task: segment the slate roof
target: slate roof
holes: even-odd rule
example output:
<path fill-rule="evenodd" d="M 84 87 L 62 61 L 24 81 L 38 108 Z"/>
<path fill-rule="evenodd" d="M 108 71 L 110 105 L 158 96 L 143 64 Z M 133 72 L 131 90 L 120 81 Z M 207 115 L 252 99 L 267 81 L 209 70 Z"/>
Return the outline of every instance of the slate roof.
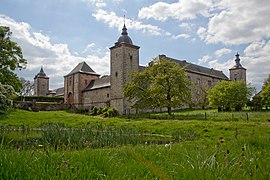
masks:
<path fill-rule="evenodd" d="M 181 67 L 185 67 L 186 66 L 185 70 L 188 72 L 195 73 L 208 76 L 214 77 L 220 79 L 228 80 L 228 77 L 221 71 L 216 70 L 212 68 L 209 68 L 201 66 L 194 64 L 191 63 L 184 60 L 179 60 L 168 57 L 167 57 L 164 55 L 159 55 L 159 59 L 161 57 L 163 57 L 171 61 L 175 62 L 181 66 Z"/>
<path fill-rule="evenodd" d="M 79 72 L 84 73 L 96 75 L 99 75 L 84 61 L 80 63 L 67 75 L 66 76 L 74 74 Z"/>
<path fill-rule="evenodd" d="M 107 88 L 105 87 L 110 87 L 111 83 L 110 85 L 110 76 L 104 76 L 106 77 L 99 78 L 91 81 L 89 84 L 83 91 L 88 91 L 96 89 Z"/>
<path fill-rule="evenodd" d="M 118 39 L 117 43 L 115 44 L 128 43 L 126 44 L 131 44 L 132 46 L 133 43 L 131 39 L 128 35 L 126 25 L 125 27 L 125 23 L 124 26 L 123 26 L 121 35 Z"/>
<path fill-rule="evenodd" d="M 43 67 L 41 67 L 40 72 L 33 78 L 36 79 L 38 77 L 42 77 L 47 78 L 47 77 L 43 69 Z"/>

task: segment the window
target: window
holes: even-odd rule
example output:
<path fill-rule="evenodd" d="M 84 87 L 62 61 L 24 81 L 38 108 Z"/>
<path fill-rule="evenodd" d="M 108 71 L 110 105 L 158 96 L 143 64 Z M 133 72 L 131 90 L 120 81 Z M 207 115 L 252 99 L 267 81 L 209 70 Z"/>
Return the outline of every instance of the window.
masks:
<path fill-rule="evenodd" d="M 115 74 L 116 78 L 118 76 L 118 72 L 116 72 Z"/>
<path fill-rule="evenodd" d="M 212 86 L 212 81 L 210 80 L 208 80 L 208 86 Z"/>
<path fill-rule="evenodd" d="M 109 92 L 107 95 L 107 98 L 109 98 Z"/>
<path fill-rule="evenodd" d="M 133 58 L 131 54 L 130 56 L 130 60 L 134 59 Z"/>

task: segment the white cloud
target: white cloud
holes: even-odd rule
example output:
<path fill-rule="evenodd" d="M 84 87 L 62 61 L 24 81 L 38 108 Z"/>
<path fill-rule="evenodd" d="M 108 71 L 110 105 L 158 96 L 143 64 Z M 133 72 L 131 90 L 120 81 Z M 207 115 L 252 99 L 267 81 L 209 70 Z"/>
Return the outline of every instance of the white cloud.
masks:
<path fill-rule="evenodd" d="M 103 74 L 109 74 L 109 50 L 107 50 L 105 54 L 98 54 L 98 55 L 94 53 L 85 57 L 76 56 L 71 54 L 67 44 L 60 43 L 56 44 L 51 43 L 50 37 L 39 32 L 32 32 L 31 27 L 29 24 L 22 22 L 18 22 L 4 15 L 0 15 L 0 25 L 9 26 L 12 33 L 12 40 L 18 43 L 22 48 L 23 54 L 27 61 L 28 62 L 26 70 L 19 71 L 18 76 L 22 76 L 29 80 L 33 80 L 34 76 L 39 72 L 41 66 L 43 66 L 46 74 L 50 77 L 50 84 L 52 89 L 56 88 L 60 85 L 63 86 L 63 76 L 67 74 L 80 62 L 85 61 L 98 73 Z M 89 50 L 95 44 L 90 44 L 85 48 Z"/>
<path fill-rule="evenodd" d="M 119 29 L 123 26 L 124 19 L 123 18 L 116 15 L 115 12 L 108 12 L 104 10 L 100 9 L 91 15 L 93 16 L 97 19 L 96 20 L 105 22 L 106 23 L 110 26 L 108 27 L 115 27 Z M 131 29 L 141 30 L 144 32 L 151 33 L 149 34 L 156 35 L 161 35 L 162 33 L 166 33 L 163 30 L 156 26 L 153 26 L 148 24 L 144 24 L 141 22 L 137 21 L 133 21 L 130 19 L 126 19 L 125 21 L 128 28 Z"/>
<path fill-rule="evenodd" d="M 156 20 L 163 21 L 167 20 L 169 18 L 180 20 L 180 21 L 185 20 L 194 19 L 199 15 L 206 17 L 210 16 L 209 10 L 210 12 L 210 7 L 213 5 L 212 0 L 179 0 L 178 2 L 174 3 L 172 3 L 158 2 L 148 7 L 143 7 L 139 12 L 138 16 L 142 19 L 148 19 L 152 18 Z"/>
<path fill-rule="evenodd" d="M 81 0 L 84 2 L 90 5 L 93 5 L 99 8 L 102 8 L 107 6 L 107 3 L 103 0 Z"/>
<path fill-rule="evenodd" d="M 258 91 L 261 88 L 263 81 L 267 78 L 270 73 L 270 46 L 270 41 L 259 41 L 261 42 L 256 42 L 252 43 L 247 47 L 245 48 L 244 53 L 245 57 L 242 58 L 242 63 L 247 69 L 247 75 L 249 80 L 257 87 L 258 87 Z"/>
<path fill-rule="evenodd" d="M 187 39 L 191 37 L 189 34 L 180 34 L 172 37 L 173 39 L 177 39 L 182 38 Z"/>
<path fill-rule="evenodd" d="M 211 57 L 208 55 L 206 55 L 201 58 L 199 58 L 198 63 L 200 65 L 205 63 L 208 62 Z"/>
<path fill-rule="evenodd" d="M 192 27 L 193 25 L 189 23 L 182 23 L 178 26 L 182 29 L 186 29 L 184 30 L 191 31 L 192 29 Z"/>
<path fill-rule="evenodd" d="M 227 48 L 221 48 L 223 49 L 216 50 L 214 53 L 217 58 L 221 57 L 227 54 L 230 54 L 232 50 Z"/>
<path fill-rule="evenodd" d="M 229 45 L 235 45 L 246 44 L 251 43 L 255 41 L 259 41 L 265 38 L 270 38 L 270 26 L 269 22 L 270 12 L 269 10 L 270 6 L 270 0 L 261 0 L 263 1 L 253 0 L 245 1 L 244 3 L 240 0 L 221 0 L 216 2 L 216 13 L 209 19 L 208 26 L 205 28 L 200 27 L 197 32 L 197 33 L 201 39 L 208 43 L 221 43 Z"/>

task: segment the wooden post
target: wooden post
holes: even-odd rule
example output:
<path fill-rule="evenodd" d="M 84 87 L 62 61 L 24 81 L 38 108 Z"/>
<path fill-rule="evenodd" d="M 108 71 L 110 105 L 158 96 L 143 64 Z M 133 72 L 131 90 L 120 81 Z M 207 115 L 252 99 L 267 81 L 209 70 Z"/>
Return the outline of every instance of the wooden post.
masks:
<path fill-rule="evenodd" d="M 247 122 L 249 119 L 248 112 L 247 114 L 246 112 L 246 116 Z"/>

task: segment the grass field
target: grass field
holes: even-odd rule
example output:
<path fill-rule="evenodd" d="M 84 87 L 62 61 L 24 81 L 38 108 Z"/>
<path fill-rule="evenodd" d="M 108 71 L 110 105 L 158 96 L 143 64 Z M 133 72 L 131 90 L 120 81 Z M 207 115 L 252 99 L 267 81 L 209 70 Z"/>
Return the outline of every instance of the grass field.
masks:
<path fill-rule="evenodd" d="M 19 110 L 14 110 L 0 116 L 0 179 L 270 179 L 269 173 L 270 167 L 270 112 L 262 112 L 218 113 L 214 110 L 200 111 L 183 111 L 175 112 L 172 119 L 161 113 L 154 113 L 137 116 L 114 118 L 109 119 L 69 113 L 64 111 L 44 112 L 31 112 Z"/>

